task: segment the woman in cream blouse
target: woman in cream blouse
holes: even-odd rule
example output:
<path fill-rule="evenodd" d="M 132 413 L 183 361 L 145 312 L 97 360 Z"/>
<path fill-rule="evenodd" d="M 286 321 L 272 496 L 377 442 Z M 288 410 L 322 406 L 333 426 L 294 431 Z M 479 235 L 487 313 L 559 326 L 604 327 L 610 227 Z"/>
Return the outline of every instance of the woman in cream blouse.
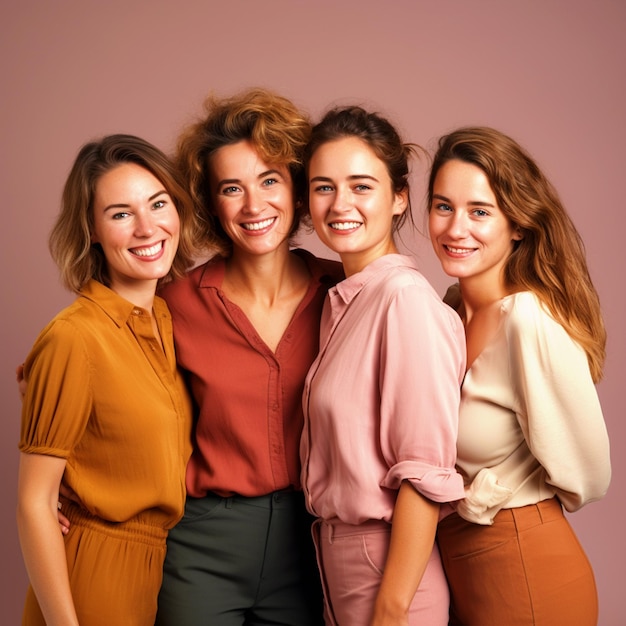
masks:
<path fill-rule="evenodd" d="M 451 624 L 494 625 L 597 624 L 597 592 L 591 567 L 561 508 L 574 511 L 605 494 L 610 479 L 609 440 L 594 383 L 601 378 L 606 336 L 596 291 L 591 283 L 580 237 L 552 187 L 528 154 L 513 140 L 494 129 L 463 128 L 441 138 L 429 180 L 429 226 L 433 245 L 446 273 L 458 279 L 453 305 L 464 321 L 467 343 L 467 370 L 462 387 L 457 466 L 465 480 L 466 498 L 439 524 L 438 539 L 451 591 Z"/>

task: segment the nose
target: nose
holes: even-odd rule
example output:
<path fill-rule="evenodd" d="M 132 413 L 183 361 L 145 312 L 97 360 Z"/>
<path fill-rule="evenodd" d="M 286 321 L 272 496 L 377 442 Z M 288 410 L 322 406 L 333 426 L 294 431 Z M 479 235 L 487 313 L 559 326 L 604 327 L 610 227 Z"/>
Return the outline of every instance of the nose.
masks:
<path fill-rule="evenodd" d="M 462 211 L 455 211 L 455 212 L 449 225 L 448 234 L 458 238 L 462 238 L 466 236 L 468 231 L 468 218 L 466 213 Z"/>
<path fill-rule="evenodd" d="M 351 195 L 349 190 L 342 187 L 338 187 L 335 192 L 332 199 L 332 210 L 337 213 L 341 213 L 350 210 L 351 206 Z"/>
<path fill-rule="evenodd" d="M 154 217 L 150 211 L 139 211 L 136 216 L 135 227 L 135 235 L 139 237 L 149 237 L 154 234 L 156 229 Z"/>
<path fill-rule="evenodd" d="M 262 201 L 259 194 L 254 190 L 248 190 L 245 195 L 244 200 L 244 212 L 255 215 L 261 212 L 262 208 Z"/>

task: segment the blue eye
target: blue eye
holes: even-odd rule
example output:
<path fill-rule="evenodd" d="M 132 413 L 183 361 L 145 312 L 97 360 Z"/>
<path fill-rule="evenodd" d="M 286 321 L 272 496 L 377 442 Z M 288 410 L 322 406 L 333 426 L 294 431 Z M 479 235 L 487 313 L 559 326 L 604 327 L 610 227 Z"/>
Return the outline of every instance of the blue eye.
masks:
<path fill-rule="evenodd" d="M 323 184 L 325 185 L 321 185 L 314 187 L 314 191 L 316 192 L 325 193 L 332 191 L 332 187 L 329 185 Z"/>
<path fill-rule="evenodd" d="M 123 219 L 123 218 L 128 216 L 130 214 L 126 212 L 119 212 L 112 215 L 112 217 L 113 220 L 118 220 Z"/>

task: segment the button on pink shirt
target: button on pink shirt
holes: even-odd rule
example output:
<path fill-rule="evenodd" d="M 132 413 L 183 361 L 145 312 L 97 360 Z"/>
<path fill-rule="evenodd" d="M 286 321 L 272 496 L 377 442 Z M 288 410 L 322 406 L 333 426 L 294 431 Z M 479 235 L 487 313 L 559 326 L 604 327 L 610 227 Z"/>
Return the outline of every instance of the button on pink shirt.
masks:
<path fill-rule="evenodd" d="M 405 478 L 425 497 L 440 503 L 460 499 L 464 496 L 463 481 L 455 468 L 460 387 L 465 368 L 465 343 L 463 327 L 457 314 L 442 302 L 410 257 L 393 254 L 384 256 L 330 290 L 322 317 L 319 354 L 308 374 L 303 398 L 305 426 L 301 443 L 302 481 L 309 511 L 326 520 L 336 518 L 348 524 L 358 524 L 370 519 L 392 520 L 397 491 Z"/>

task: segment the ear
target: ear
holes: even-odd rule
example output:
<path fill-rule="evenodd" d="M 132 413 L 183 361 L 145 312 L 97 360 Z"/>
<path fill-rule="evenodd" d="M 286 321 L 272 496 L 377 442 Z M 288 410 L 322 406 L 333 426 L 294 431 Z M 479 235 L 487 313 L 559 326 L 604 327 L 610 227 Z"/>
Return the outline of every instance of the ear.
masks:
<path fill-rule="evenodd" d="M 522 228 L 518 226 L 517 225 L 514 229 L 512 239 L 514 241 L 519 241 L 523 239 L 524 237 L 524 233 Z"/>
<path fill-rule="evenodd" d="M 407 187 L 405 189 L 399 192 L 395 193 L 394 198 L 393 215 L 400 215 L 404 213 L 408 206 L 408 195 L 409 193 Z"/>

